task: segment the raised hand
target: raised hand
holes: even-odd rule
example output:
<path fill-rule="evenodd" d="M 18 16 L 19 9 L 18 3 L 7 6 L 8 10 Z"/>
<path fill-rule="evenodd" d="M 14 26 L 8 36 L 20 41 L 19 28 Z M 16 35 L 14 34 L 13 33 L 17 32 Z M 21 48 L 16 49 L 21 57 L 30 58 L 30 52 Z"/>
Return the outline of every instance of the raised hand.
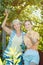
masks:
<path fill-rule="evenodd" d="M 8 17 L 9 13 L 8 9 L 5 9 L 5 11 L 4 15 Z"/>
<path fill-rule="evenodd" d="M 2 26 L 3 30 L 9 34 L 10 35 L 12 30 L 6 26 L 6 22 L 9 14 L 9 10 L 7 9 L 5 9 L 5 11 L 4 15 L 6 16 L 2 24 Z"/>

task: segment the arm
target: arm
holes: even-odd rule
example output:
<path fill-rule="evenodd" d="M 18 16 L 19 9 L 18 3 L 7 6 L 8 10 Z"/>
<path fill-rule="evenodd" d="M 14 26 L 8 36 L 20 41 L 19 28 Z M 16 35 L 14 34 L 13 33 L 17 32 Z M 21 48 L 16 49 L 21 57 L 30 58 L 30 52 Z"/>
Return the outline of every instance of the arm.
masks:
<path fill-rule="evenodd" d="M 6 16 L 2 24 L 2 29 L 10 35 L 12 30 L 10 29 L 6 26 L 6 22 L 8 17 L 8 13 L 6 11 L 5 15 L 6 13 Z"/>
<path fill-rule="evenodd" d="M 33 45 L 34 49 L 36 49 L 37 51 L 38 48 L 40 36 L 38 32 L 34 32 L 33 36 L 34 34 L 33 38 L 33 42 L 36 44 Z"/>
<path fill-rule="evenodd" d="M 38 48 L 40 36 L 38 32 L 35 32 L 35 36 L 34 34 L 36 41 L 35 45 L 37 49 Z"/>

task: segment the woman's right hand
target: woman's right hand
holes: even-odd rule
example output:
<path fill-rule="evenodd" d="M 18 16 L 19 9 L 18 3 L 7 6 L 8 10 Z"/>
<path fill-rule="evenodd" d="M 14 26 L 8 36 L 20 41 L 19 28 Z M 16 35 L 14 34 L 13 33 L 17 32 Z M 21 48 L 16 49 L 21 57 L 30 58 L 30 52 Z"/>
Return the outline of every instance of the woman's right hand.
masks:
<path fill-rule="evenodd" d="M 4 15 L 8 17 L 9 12 L 8 9 L 5 9 L 5 11 Z"/>

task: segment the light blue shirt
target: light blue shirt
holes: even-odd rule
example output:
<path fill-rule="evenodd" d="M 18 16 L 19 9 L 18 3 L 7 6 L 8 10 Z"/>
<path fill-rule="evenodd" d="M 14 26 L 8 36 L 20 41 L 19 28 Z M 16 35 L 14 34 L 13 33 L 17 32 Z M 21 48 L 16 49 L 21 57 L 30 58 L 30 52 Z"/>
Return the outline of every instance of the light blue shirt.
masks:
<path fill-rule="evenodd" d="M 39 64 L 39 55 L 38 51 L 30 49 L 29 50 L 25 50 L 27 51 L 23 54 L 24 65 L 30 65 L 31 62 L 34 62 L 35 64 Z"/>
<path fill-rule="evenodd" d="M 6 55 L 8 54 L 10 50 L 9 51 L 10 46 L 12 49 L 13 45 L 12 47 L 12 41 L 16 34 L 16 32 L 17 31 L 13 30 L 10 36 L 9 42 L 7 47 L 3 54 L 3 58 L 9 58 L 11 57 Z M 23 36 L 24 36 L 25 32 L 21 32 L 23 38 Z M 22 42 L 23 44 L 23 39 L 22 37 Z M 16 41 L 17 41 L 17 40 L 16 39 Z M 20 41 L 21 41 L 21 40 L 20 39 Z M 16 43 L 15 42 L 15 44 L 16 44 Z M 15 45 L 14 44 L 14 46 L 15 46 Z M 20 46 L 20 45 L 19 44 L 19 46 Z M 19 48 L 19 47 L 18 46 L 18 48 Z"/>

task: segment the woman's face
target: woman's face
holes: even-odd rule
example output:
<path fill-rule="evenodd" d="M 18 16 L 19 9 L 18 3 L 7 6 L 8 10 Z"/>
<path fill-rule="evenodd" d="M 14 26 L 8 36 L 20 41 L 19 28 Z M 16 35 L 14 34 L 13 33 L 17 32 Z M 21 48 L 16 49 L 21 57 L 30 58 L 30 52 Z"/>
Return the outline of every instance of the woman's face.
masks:
<path fill-rule="evenodd" d="M 27 31 L 31 29 L 32 28 L 32 24 L 28 21 L 26 21 L 25 24 L 25 28 Z"/>
<path fill-rule="evenodd" d="M 22 25 L 18 22 L 15 22 L 14 25 L 14 29 L 17 30 L 15 31 L 20 30 L 21 26 Z"/>

